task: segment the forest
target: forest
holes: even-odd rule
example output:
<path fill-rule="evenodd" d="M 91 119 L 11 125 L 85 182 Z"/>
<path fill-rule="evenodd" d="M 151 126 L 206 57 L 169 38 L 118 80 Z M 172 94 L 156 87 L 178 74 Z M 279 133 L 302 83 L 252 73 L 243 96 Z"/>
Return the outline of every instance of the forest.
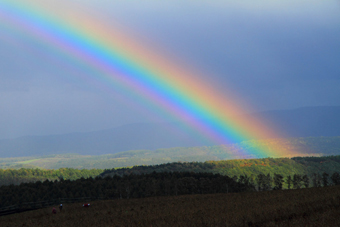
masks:
<path fill-rule="evenodd" d="M 154 172 L 150 174 L 144 174 L 138 175 L 132 174 L 121 177 L 119 176 L 110 177 L 82 178 L 74 181 L 61 179 L 53 181 L 45 180 L 44 182 L 38 181 L 34 183 L 22 183 L 18 185 L 0 186 L 0 208 L 15 205 L 19 207 L 34 202 L 56 201 L 56 203 L 61 203 L 67 199 L 78 198 L 90 198 L 94 200 L 101 199 L 140 198 L 147 197 L 176 195 L 193 194 L 204 194 L 219 193 L 238 192 L 250 190 L 254 190 L 251 185 L 246 185 L 226 176 L 218 174 L 204 173 L 175 172 L 171 173 L 167 172 L 159 173 Z"/>
<path fill-rule="evenodd" d="M 101 173 L 101 176 L 114 175 L 118 175 L 120 176 L 132 174 L 150 173 L 154 171 L 159 172 L 186 171 L 199 173 L 200 172 L 206 172 L 224 175 L 234 178 L 245 176 L 251 181 L 255 182 L 256 178 L 259 174 L 274 176 L 273 173 L 280 175 L 284 178 L 290 176 L 299 175 L 303 176 L 305 175 L 310 179 L 315 179 L 316 182 L 321 178 L 323 174 L 327 174 L 330 176 L 335 172 L 340 172 L 340 156 L 326 156 L 322 157 L 306 157 L 284 158 L 274 158 L 252 159 L 225 160 L 219 161 L 193 162 L 179 162 L 156 165 L 144 166 L 136 166 L 129 168 L 108 169 Z M 283 182 L 283 188 L 288 188 L 287 182 Z"/>
<path fill-rule="evenodd" d="M 61 168 L 57 170 L 45 170 L 34 168 L 36 169 L 30 169 L 22 168 L 17 170 L 11 169 L 0 169 L 0 185 L 11 185 L 9 184 L 17 185 L 21 183 L 33 182 L 49 180 L 49 181 L 53 181 L 62 179 L 67 180 L 75 180 L 83 177 L 84 178 L 95 177 L 104 171 L 100 169 L 93 169 L 89 170 L 87 169 L 83 169 Z"/>
<path fill-rule="evenodd" d="M 46 180 L 53 181 L 62 179 L 67 180 L 73 180 L 90 177 L 94 178 L 99 175 L 103 177 L 116 175 L 121 176 L 133 174 L 137 175 L 142 174 L 149 174 L 155 171 L 156 173 L 167 172 L 190 172 L 199 173 L 204 172 L 223 175 L 233 178 L 242 176 L 246 176 L 251 181 L 255 182 L 256 178 L 259 174 L 274 176 L 273 173 L 278 174 L 285 178 L 296 175 L 306 176 L 310 179 L 320 179 L 324 173 L 330 176 L 335 172 L 340 172 L 340 156 L 324 156 L 322 157 L 305 157 L 283 158 L 242 159 L 232 160 L 197 162 L 177 162 L 146 166 L 144 165 L 130 167 L 106 169 L 107 170 L 97 169 L 84 169 L 62 168 L 56 170 L 36 169 L 28 169 L 24 168 L 18 169 L 0 169 L 0 185 L 8 185 L 12 184 L 16 185 L 27 182 L 45 181 Z M 287 182 L 283 182 L 283 188 L 288 188 Z"/>
<path fill-rule="evenodd" d="M 313 188 L 328 188 L 340 186 L 340 178 L 339 169 L 340 156 L 326 156 L 324 157 L 309 157 L 248 159 L 199 162 L 177 162 L 157 165 L 143 166 L 136 166 L 129 168 L 117 168 L 102 170 L 96 169 L 90 170 L 65 168 L 57 170 L 23 169 L 15 170 L 9 169 L 0 171 L 1 178 L 5 184 L 0 187 L 0 213 L 13 212 L 42 208 L 61 203 L 66 204 L 79 202 L 104 200 L 115 201 L 149 198 L 176 197 L 187 195 L 202 195 L 224 193 L 222 194 L 257 193 L 275 191 L 292 191 Z M 318 209 L 331 208 L 326 204 L 322 204 L 322 208 L 319 208 L 318 198 L 312 201 L 316 208 L 313 212 L 318 212 Z M 264 217 L 257 216 L 247 218 L 256 222 L 269 221 Z M 286 216 L 277 218 L 284 220 L 294 214 L 295 210 L 290 212 L 287 206 Z M 333 213 L 338 207 L 337 203 L 331 209 Z M 210 203 L 211 209 L 216 209 Z M 245 197 L 249 194 L 241 194 Z M 274 207 L 280 207 L 277 203 Z M 17 184 L 12 183 L 8 185 L 11 181 Z"/>
<path fill-rule="evenodd" d="M 288 189 L 296 189 L 314 187 L 325 187 L 333 185 L 340 185 L 340 175 L 337 171 L 330 175 L 325 173 L 320 176 L 316 174 L 311 179 L 306 175 L 295 174 L 286 178 L 279 174 L 270 175 L 258 174 L 254 180 L 246 175 L 232 178 L 218 174 L 209 173 L 179 172 L 154 172 L 147 174 L 131 174 L 122 176 L 114 175 L 115 176 L 81 178 L 73 181 L 61 179 L 53 181 L 46 180 L 42 182 L 38 181 L 34 183 L 23 183 L 16 185 L 0 186 L 0 209 L 12 206 L 20 207 L 27 206 L 36 206 L 40 203 L 52 202 L 56 203 L 65 203 L 71 199 L 86 198 L 87 200 L 110 199 L 119 199 L 140 198 L 162 196 L 174 196 L 190 194 L 203 194 L 226 193 L 252 191 L 259 191 L 282 190 L 284 181 L 288 185 Z"/>

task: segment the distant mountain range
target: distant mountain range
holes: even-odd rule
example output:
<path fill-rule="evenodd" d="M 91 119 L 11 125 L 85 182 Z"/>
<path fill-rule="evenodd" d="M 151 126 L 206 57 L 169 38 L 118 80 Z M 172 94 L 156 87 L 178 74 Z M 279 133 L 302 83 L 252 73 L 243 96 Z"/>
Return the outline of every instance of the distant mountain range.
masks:
<path fill-rule="evenodd" d="M 111 129 L 84 133 L 73 133 L 60 135 L 38 136 L 28 136 L 12 139 L 0 140 L 0 157 L 14 157 L 40 155 L 59 154 L 72 153 L 96 155 L 105 154 L 112 154 L 124 151 L 144 149 L 149 150 L 154 150 L 159 148 L 182 147 L 209 146 L 216 145 L 194 132 L 189 128 L 177 123 L 141 123 L 139 124 L 131 124 Z M 276 126 L 291 137 L 340 136 L 340 107 L 307 107 L 290 110 L 279 110 L 254 113 L 255 116 L 266 120 L 268 123 Z"/>

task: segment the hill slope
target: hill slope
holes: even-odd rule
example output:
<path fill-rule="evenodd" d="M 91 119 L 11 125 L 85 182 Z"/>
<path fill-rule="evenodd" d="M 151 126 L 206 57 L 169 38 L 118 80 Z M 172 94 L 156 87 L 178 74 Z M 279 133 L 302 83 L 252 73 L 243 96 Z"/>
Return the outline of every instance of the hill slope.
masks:
<path fill-rule="evenodd" d="M 298 157 L 290 159 L 288 158 L 278 158 L 248 159 L 213 161 L 208 161 L 203 163 L 195 162 L 181 163 L 181 162 L 147 166 L 135 166 L 131 168 L 123 168 L 107 170 L 100 174 L 104 177 L 117 175 L 121 176 L 133 174 L 149 174 L 153 172 L 197 172 L 195 173 L 203 172 L 216 173 L 232 177 L 236 176 L 238 177 L 246 175 L 254 180 L 260 174 L 269 175 L 279 174 L 283 176 L 285 181 L 288 176 L 293 176 L 294 174 L 307 175 L 311 179 L 316 178 L 315 173 L 319 178 L 323 173 L 327 173 L 330 177 L 335 172 L 340 173 L 340 156 L 326 156 L 322 157 Z M 284 184 L 286 187 L 286 182 Z"/>

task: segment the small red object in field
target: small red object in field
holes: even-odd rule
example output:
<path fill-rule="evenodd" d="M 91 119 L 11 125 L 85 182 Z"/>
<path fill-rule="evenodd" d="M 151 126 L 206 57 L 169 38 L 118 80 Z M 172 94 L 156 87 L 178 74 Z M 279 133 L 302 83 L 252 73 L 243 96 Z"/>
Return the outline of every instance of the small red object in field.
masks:
<path fill-rule="evenodd" d="M 89 204 L 83 204 L 83 207 L 89 207 L 91 205 Z"/>
<path fill-rule="evenodd" d="M 53 208 L 52 211 L 53 214 L 56 214 L 57 213 L 56 208 Z"/>

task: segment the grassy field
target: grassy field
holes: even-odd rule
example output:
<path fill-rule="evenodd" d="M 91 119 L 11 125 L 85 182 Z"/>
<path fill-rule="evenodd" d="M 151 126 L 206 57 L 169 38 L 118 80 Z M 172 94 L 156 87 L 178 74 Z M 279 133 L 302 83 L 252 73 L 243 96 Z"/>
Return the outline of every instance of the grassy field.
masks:
<path fill-rule="evenodd" d="M 91 169 L 95 168 L 100 169 L 110 169 L 120 167 L 125 167 L 139 165 L 152 165 L 182 161 L 183 162 L 202 162 L 210 160 L 216 161 L 219 160 L 245 159 L 260 158 L 266 158 L 264 157 L 249 155 L 245 155 L 246 151 L 257 150 L 264 146 L 271 150 L 272 158 L 277 158 L 275 149 L 279 146 L 285 150 L 285 157 L 304 156 L 317 156 L 340 155 L 340 136 L 336 137 L 317 137 L 295 138 L 289 138 L 286 140 L 277 139 L 257 140 L 246 141 L 236 144 L 213 146 L 191 147 L 178 147 L 153 150 L 134 150 L 104 155 L 93 155 L 67 154 L 59 154 L 44 156 L 20 157 L 0 158 L 0 168 L 3 169 L 37 168 L 50 169 L 68 168 Z"/>
<path fill-rule="evenodd" d="M 64 204 L 63 211 L 52 214 L 52 207 L 48 208 L 0 217 L 0 223 L 2 227 L 25 226 L 90 226 L 188 226 L 340 226 L 340 186 L 332 186 L 332 187 L 277 191 L 200 195 L 192 195 L 169 197 L 160 197 L 139 199 L 100 201 L 91 202 L 90 208 L 83 208 L 81 204 Z"/>

